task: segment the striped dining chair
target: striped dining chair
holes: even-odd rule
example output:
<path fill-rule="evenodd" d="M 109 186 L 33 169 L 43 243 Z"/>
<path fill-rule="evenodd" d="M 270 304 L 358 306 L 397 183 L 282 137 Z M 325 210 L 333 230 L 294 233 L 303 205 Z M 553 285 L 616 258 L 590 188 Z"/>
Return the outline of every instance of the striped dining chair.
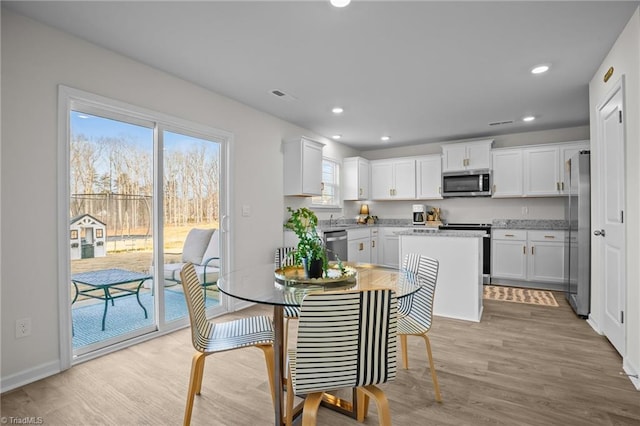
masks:
<path fill-rule="evenodd" d="M 407 336 L 412 335 L 422 337 L 425 341 L 430 371 L 434 387 L 436 401 L 442 402 L 440 390 L 432 355 L 430 341 L 427 334 L 432 326 L 433 307 L 439 264 L 438 260 L 425 256 L 409 252 L 403 259 L 402 270 L 408 271 L 417 275 L 421 282 L 421 286 L 419 290 L 409 297 L 403 298 L 399 306 L 398 333 L 400 337 L 401 349 L 404 369 L 408 369 Z"/>
<path fill-rule="evenodd" d="M 293 266 L 295 262 L 293 255 L 296 247 L 280 247 L 275 250 L 274 261 L 276 270 L 277 269 L 288 266 Z M 283 350 L 285 354 L 287 349 L 288 336 L 290 321 L 298 319 L 300 310 L 298 306 L 289 306 L 285 305 L 283 308 L 283 316 L 285 320 L 283 336 Z"/>
<path fill-rule="evenodd" d="M 180 275 L 187 303 L 192 333 L 192 343 L 197 352 L 193 355 L 187 399 L 183 423 L 185 426 L 190 424 L 193 405 L 195 395 L 201 392 L 205 358 L 210 354 L 253 346 L 261 349 L 264 353 L 266 363 L 272 399 L 273 403 L 275 398 L 274 375 L 274 358 L 273 345 L 274 333 L 271 319 L 266 316 L 254 316 L 226 322 L 213 323 L 206 318 L 205 301 L 200 282 L 193 264 L 188 262 L 181 270 Z"/>
<path fill-rule="evenodd" d="M 397 298 L 391 289 L 310 293 L 302 300 L 296 348 L 288 351 L 289 378 L 287 385 L 286 423 L 291 426 L 294 394 L 306 394 L 302 416 L 302 426 L 316 425 L 317 412 L 324 392 L 344 388 L 356 388 L 358 397 L 357 419 L 362 422 L 367 414 L 369 398 L 373 398 L 377 405 L 380 425 L 391 425 L 391 417 L 387 398 L 383 391 L 375 385 L 394 380 L 396 375 Z"/>

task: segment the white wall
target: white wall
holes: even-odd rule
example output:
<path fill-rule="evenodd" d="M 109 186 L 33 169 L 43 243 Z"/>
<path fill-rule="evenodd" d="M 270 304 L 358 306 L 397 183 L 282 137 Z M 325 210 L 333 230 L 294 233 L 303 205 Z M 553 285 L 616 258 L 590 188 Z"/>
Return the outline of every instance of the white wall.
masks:
<path fill-rule="evenodd" d="M 57 94 L 59 84 L 65 85 L 233 133 L 234 137 L 232 174 L 233 188 L 232 214 L 233 240 L 237 268 L 255 262 L 271 262 L 274 248 L 281 244 L 284 202 L 281 140 L 304 134 L 326 142 L 329 155 L 350 156 L 355 152 L 276 118 L 182 80 L 3 9 L 2 14 L 2 97 L 1 230 L 2 263 L 1 278 L 1 373 L 3 390 L 24 380 L 45 376 L 59 370 L 58 285 L 57 225 L 61 219 L 57 214 L 58 172 L 56 163 L 57 149 Z M 30 337 L 14 339 L 15 320 L 26 316 L 32 319 L 32 333 Z M 253 215 L 243 218 L 240 213 L 243 204 L 251 205 Z"/>
<path fill-rule="evenodd" d="M 595 74 L 589 85 L 592 142 L 597 140 L 596 117 L 596 107 L 603 99 L 617 80 L 624 74 L 626 87 L 624 105 L 626 121 L 625 176 L 626 194 L 626 208 L 625 217 L 630 218 L 626 224 L 626 314 L 626 352 L 623 356 L 623 363 L 626 371 L 632 374 L 640 374 L 640 226 L 638 219 L 640 215 L 640 143 L 640 10 L 638 8 Z M 596 323 L 604 301 L 601 297 L 603 285 L 598 279 L 600 272 L 600 262 L 594 261 L 592 265 L 592 310 Z M 592 157 L 592 180 L 595 200 L 602 199 L 598 192 L 598 163 L 597 158 Z M 614 67 L 614 73 L 608 83 L 603 82 L 603 76 L 610 67 Z M 599 215 L 592 208 L 593 218 L 593 227 L 598 228 Z M 599 240 L 594 240 L 592 256 L 597 256 Z M 640 379 L 635 378 L 634 383 L 640 390 Z"/>

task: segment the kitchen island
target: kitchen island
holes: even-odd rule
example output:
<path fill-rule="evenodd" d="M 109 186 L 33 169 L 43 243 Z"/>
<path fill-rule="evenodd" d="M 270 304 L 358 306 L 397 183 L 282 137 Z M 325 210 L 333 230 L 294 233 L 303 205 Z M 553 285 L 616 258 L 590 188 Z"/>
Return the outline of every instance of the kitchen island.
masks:
<path fill-rule="evenodd" d="M 482 241 L 486 233 L 475 231 L 444 231 L 419 229 L 398 232 L 400 243 L 400 260 L 408 253 L 415 253 L 439 260 L 439 270 L 433 311 L 434 315 L 470 321 L 479 322 L 481 318 L 483 309 L 483 273 L 482 269 L 483 259 Z"/>

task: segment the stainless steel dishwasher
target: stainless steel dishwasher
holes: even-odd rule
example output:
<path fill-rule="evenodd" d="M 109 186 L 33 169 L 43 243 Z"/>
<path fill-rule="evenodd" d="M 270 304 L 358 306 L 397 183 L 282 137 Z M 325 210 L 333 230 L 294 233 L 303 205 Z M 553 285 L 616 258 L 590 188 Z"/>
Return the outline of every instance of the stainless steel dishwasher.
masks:
<path fill-rule="evenodd" d="M 328 253 L 328 261 L 335 261 L 337 256 L 341 261 L 347 261 L 348 250 L 347 231 L 343 229 L 341 230 L 336 230 L 324 232 L 324 238 Z"/>

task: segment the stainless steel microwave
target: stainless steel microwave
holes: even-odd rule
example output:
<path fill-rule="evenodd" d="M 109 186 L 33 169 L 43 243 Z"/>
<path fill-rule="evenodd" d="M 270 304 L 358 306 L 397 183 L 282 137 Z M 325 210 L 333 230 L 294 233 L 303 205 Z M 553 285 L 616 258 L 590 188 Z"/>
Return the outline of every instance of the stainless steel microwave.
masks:
<path fill-rule="evenodd" d="M 491 183 L 492 185 L 491 171 L 486 168 L 481 170 L 473 170 L 450 172 L 442 173 L 442 197 L 486 197 L 491 196 Z"/>

